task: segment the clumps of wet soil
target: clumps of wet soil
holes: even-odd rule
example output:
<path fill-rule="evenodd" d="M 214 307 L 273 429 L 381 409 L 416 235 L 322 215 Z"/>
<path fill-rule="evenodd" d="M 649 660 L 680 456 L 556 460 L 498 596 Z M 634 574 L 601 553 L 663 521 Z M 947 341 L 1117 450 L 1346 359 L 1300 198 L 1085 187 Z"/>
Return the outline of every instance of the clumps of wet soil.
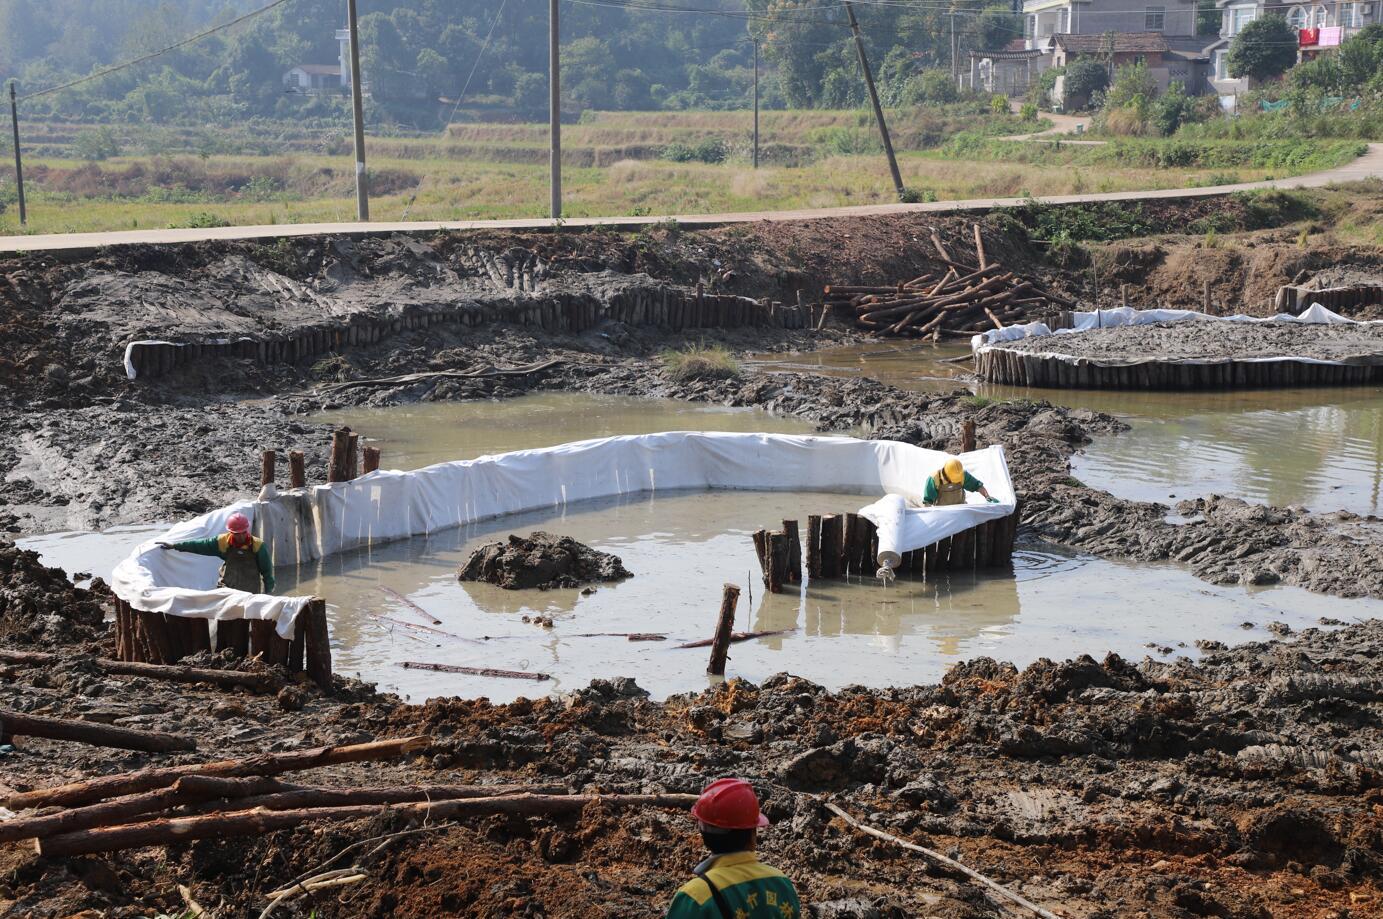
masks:
<path fill-rule="evenodd" d="M 1195 320 L 1098 329 L 1023 339 L 1003 344 L 1006 349 L 1028 352 L 1055 352 L 1080 358 L 1117 363 L 1146 361 L 1217 360 L 1302 357 L 1323 360 L 1358 362 L 1383 361 L 1383 324 L 1371 325 L 1337 324 L 1311 324 L 1291 322 L 1230 322 Z"/>
<path fill-rule="evenodd" d="M 62 570 L 43 565 L 37 553 L 19 548 L 11 541 L 0 539 L 0 641 L 14 644 L 50 646 L 98 641 L 105 634 L 103 602 L 110 599 L 110 591 L 101 579 L 95 579 L 89 589 L 76 588 Z"/>
<path fill-rule="evenodd" d="M 483 699 L 441 698 L 418 707 L 366 692 L 345 700 L 305 692 L 302 709 L 282 713 L 274 697 L 111 678 L 74 664 L 12 673 L 8 690 L 19 708 L 163 730 L 195 730 L 207 753 L 154 758 L 22 738 L 1 779 L 18 790 L 142 766 L 427 733 L 433 747 L 407 762 L 347 764 L 309 773 L 312 785 L 551 783 L 586 793 L 695 793 L 716 776 L 741 775 L 753 784 L 773 825 L 760 837 L 763 858 L 790 873 L 812 915 L 999 919 L 1013 914 L 957 874 L 932 869 L 923 858 L 855 833 L 822 806 L 828 799 L 872 826 L 948 854 L 1066 917 L 1373 917 L 1383 905 L 1383 690 L 1376 673 L 1383 656 L 1383 620 L 1209 652 L 1201 661 L 1042 660 L 1023 670 L 985 658 L 961 664 L 938 685 L 836 691 L 784 674 L 655 701 L 628 679 L 599 680 L 563 696 L 495 705 Z M 492 817 L 416 828 L 388 811 L 366 820 L 78 859 L 41 860 L 28 845 L 0 845 L 0 913 L 58 917 L 93 909 L 118 918 L 180 912 L 179 883 L 217 915 L 257 915 L 268 892 L 321 867 L 350 845 L 369 879 L 348 891 L 323 891 L 295 916 L 526 916 L 655 919 L 702 855 L 689 816 L 652 807 L 616 813 L 596 802 L 579 814 L 553 818 Z M 380 848 L 384 835 L 419 829 Z"/>
<path fill-rule="evenodd" d="M 491 583 L 508 590 L 574 588 L 589 584 L 619 581 L 633 576 L 618 556 L 593 549 L 570 537 L 535 531 L 524 537 L 512 534 L 504 541 L 486 544 L 474 550 L 458 572 L 458 580 Z"/>

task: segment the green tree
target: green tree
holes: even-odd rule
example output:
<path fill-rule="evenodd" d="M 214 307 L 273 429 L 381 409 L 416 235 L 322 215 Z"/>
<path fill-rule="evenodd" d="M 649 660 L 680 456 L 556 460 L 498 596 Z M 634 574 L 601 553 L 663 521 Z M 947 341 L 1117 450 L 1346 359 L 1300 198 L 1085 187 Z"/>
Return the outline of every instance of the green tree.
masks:
<path fill-rule="evenodd" d="M 1246 77 L 1259 82 L 1278 78 L 1294 66 L 1297 56 L 1297 34 L 1282 16 L 1272 15 L 1253 20 L 1241 28 L 1232 41 L 1226 60 L 1230 77 L 1241 78 Z"/>
<path fill-rule="evenodd" d="M 1108 71 L 1104 64 L 1090 57 L 1082 57 L 1067 65 L 1065 69 L 1065 78 L 1063 84 L 1063 92 L 1067 98 L 1089 100 L 1094 94 L 1103 90 L 1108 86 Z"/>

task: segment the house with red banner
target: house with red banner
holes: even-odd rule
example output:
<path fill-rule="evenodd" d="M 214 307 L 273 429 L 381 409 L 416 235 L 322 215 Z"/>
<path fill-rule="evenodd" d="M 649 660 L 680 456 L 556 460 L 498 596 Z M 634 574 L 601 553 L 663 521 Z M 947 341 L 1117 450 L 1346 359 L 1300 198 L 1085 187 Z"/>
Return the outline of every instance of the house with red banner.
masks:
<path fill-rule="evenodd" d="M 1304 3 L 1263 2 L 1252 0 L 1217 0 L 1223 20 L 1219 40 L 1207 50 L 1211 60 L 1211 83 L 1227 108 L 1232 108 L 1236 95 L 1252 87 L 1247 79 L 1230 77 L 1227 67 L 1227 55 L 1233 39 L 1244 26 L 1255 19 L 1271 15 L 1282 16 L 1298 33 L 1298 61 L 1304 61 L 1332 51 L 1352 35 L 1367 25 L 1383 22 L 1383 5 L 1377 0 L 1354 0 L 1350 2 Z"/>

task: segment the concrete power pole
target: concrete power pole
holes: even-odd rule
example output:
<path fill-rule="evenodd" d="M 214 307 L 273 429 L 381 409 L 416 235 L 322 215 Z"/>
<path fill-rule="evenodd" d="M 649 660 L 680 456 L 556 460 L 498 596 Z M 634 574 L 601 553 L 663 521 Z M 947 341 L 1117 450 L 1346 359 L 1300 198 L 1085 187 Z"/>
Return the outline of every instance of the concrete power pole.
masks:
<path fill-rule="evenodd" d="M 550 33 L 549 38 L 550 94 L 550 210 L 552 219 L 559 219 L 562 214 L 561 165 L 560 88 L 560 37 L 558 0 L 549 0 Z"/>
<path fill-rule="evenodd" d="M 906 195 L 882 109 L 877 93 L 857 19 L 850 0 L 843 0 L 848 16 L 874 114 L 877 121 L 895 188 L 900 200 Z"/>
<path fill-rule="evenodd" d="M 951 70 L 952 82 L 955 83 L 958 77 L 958 49 L 955 19 L 955 11 L 953 10 L 949 13 L 950 26 L 950 48 Z"/>
<path fill-rule="evenodd" d="M 356 0 L 347 0 L 354 138 L 355 169 L 357 208 L 357 220 L 365 222 L 369 221 L 369 209 L 363 117 L 363 94 L 361 74 Z"/>
<path fill-rule="evenodd" d="M 14 156 L 17 188 L 17 200 L 19 211 L 19 219 L 21 226 L 27 225 L 27 214 L 20 144 L 20 135 L 18 123 L 16 85 L 12 80 L 9 87 L 10 103 L 12 119 Z"/>
<path fill-rule="evenodd" d="M 759 164 L 759 140 L 760 136 L 759 127 L 759 39 L 753 38 L 754 51 L 753 124 L 753 168 L 757 169 Z"/>

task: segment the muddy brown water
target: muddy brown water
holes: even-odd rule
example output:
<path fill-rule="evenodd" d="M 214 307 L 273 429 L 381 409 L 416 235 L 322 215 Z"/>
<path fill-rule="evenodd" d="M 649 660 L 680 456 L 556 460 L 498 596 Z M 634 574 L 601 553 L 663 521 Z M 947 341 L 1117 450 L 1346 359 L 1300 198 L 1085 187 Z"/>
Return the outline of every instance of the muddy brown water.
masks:
<path fill-rule="evenodd" d="M 498 701 L 584 686 L 593 678 L 629 676 L 657 696 L 705 688 L 708 649 L 678 649 L 674 645 L 711 636 L 725 581 L 743 586 L 736 628 L 787 632 L 733 646 L 728 674 L 758 680 L 784 670 L 834 688 L 849 684 L 898 685 L 933 682 L 956 661 L 985 654 L 1017 663 L 1115 651 L 1138 660 L 1152 643 L 1194 656 L 1197 650 L 1175 645 L 1192 637 L 1230 642 L 1268 637 L 1267 624 L 1278 620 L 1300 629 L 1326 614 L 1343 619 L 1366 616 L 1370 605 L 1288 589 L 1261 592 L 1210 586 L 1176 566 L 1138 566 L 1072 555 L 1042 543 L 1022 546 L 1012 567 L 881 585 L 876 580 L 820 581 L 776 595 L 764 594 L 750 538 L 753 529 L 810 511 L 846 511 L 866 503 L 858 494 L 717 491 L 668 494 L 583 503 L 560 513 L 525 514 L 325 560 L 319 565 L 283 573 L 281 590 L 329 597 L 338 668 L 419 700 L 436 695 L 485 695 Z M 585 595 L 575 589 L 520 592 L 456 580 L 455 572 L 473 547 L 535 528 L 561 533 L 618 556 L 636 576 Z M 553 678 L 542 683 L 405 669 L 405 660 L 547 673 Z M 443 636 L 417 627 L 429 624 L 400 595 L 442 622 Z M 663 642 L 631 642 L 616 632 L 666 634 Z M 551 617 L 551 629 L 523 618 Z"/>
<path fill-rule="evenodd" d="M 948 392 L 963 385 L 983 397 L 998 399 L 1032 398 L 1119 415 L 1131 425 L 1130 432 L 1097 439 L 1072 458 L 1073 474 L 1084 483 L 1127 499 L 1175 504 L 1178 499 L 1218 494 L 1278 505 L 1301 505 L 1318 512 L 1348 510 L 1361 514 L 1383 514 L 1383 387 L 1376 386 L 1199 392 L 1058 390 L 989 385 L 973 382 L 970 364 L 946 361 L 969 354 L 969 344 L 931 345 L 879 342 L 812 353 L 758 355 L 753 363 L 766 369 L 808 369 L 841 376 L 869 376 L 898 387 L 925 392 Z"/>

